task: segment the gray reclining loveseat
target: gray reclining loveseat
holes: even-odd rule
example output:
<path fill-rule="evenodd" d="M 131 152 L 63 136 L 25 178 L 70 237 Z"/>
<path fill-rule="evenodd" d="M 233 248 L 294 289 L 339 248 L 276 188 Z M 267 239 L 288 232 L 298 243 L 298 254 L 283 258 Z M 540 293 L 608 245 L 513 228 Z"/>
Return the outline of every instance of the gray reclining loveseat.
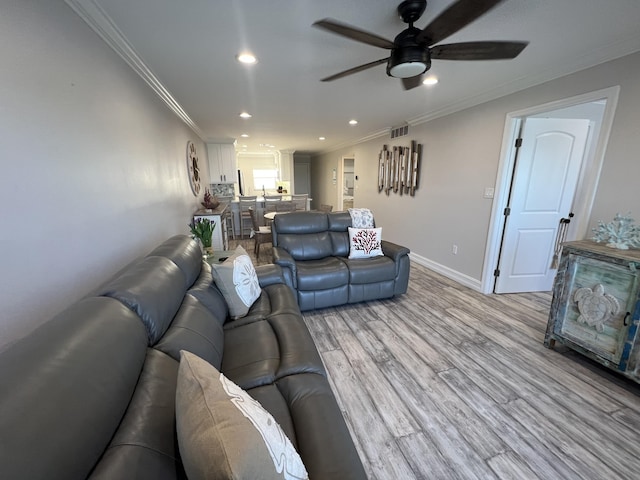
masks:
<path fill-rule="evenodd" d="M 95 292 L 76 303 L 22 339 L 0 351 L 0 479 L 115 479 L 177 480 L 186 478 L 176 436 L 176 389 L 181 349 L 191 352 L 212 364 L 253 396 L 273 415 L 298 451 L 312 479 L 365 479 L 366 475 L 328 381 L 321 360 L 300 314 L 293 291 L 285 284 L 279 267 L 272 265 L 257 268 L 262 293 L 244 318 L 229 321 L 227 304 L 218 288 L 212 284 L 211 266 L 203 262 L 198 244 L 186 236 L 176 236 L 163 243 L 147 256 L 131 264 Z"/>
<path fill-rule="evenodd" d="M 410 268 L 409 249 L 382 239 L 382 250 L 384 255 L 373 258 L 349 259 L 350 246 L 348 229 L 353 224 L 349 212 L 294 212 L 276 216 L 272 226 L 274 263 L 283 267 L 286 280 L 297 292 L 299 306 L 302 311 L 370 300 L 392 297 L 407 292 Z"/>

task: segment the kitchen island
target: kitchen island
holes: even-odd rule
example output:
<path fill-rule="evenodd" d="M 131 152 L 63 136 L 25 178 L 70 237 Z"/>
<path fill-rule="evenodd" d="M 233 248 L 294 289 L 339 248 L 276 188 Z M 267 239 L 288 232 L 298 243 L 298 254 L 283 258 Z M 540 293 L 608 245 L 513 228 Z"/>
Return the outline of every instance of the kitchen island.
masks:
<path fill-rule="evenodd" d="M 231 233 L 235 239 L 236 235 L 240 235 L 240 230 L 239 213 L 240 209 L 239 204 L 239 197 L 235 197 L 229 205 L 231 209 L 231 213 L 233 216 L 233 224 L 235 227 L 235 231 Z M 262 196 L 258 196 L 256 202 L 257 200 L 257 218 L 259 222 L 262 222 L 265 208 L 264 197 Z M 282 194 L 282 200 L 285 201 L 292 200 L 291 195 Z M 311 210 L 310 209 L 312 198 L 307 198 L 307 210 Z"/>

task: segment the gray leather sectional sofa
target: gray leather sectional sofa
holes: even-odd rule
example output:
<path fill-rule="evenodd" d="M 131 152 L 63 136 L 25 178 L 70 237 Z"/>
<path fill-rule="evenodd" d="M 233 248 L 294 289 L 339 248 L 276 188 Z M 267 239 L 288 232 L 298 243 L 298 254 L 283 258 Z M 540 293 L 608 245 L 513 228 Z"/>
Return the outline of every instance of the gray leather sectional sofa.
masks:
<path fill-rule="evenodd" d="M 382 239 L 383 256 L 363 259 L 348 259 L 350 248 L 348 229 L 353 224 L 349 212 L 296 212 L 276 216 L 272 226 L 274 263 L 283 267 L 287 281 L 297 292 L 299 306 L 302 311 L 370 300 L 392 297 L 407 292 L 410 268 L 409 249 Z"/>
<path fill-rule="evenodd" d="M 293 291 L 284 282 L 280 268 L 274 265 L 257 268 L 263 292 L 246 317 L 229 322 L 226 303 L 212 281 L 210 266 L 202 262 L 199 246 L 187 236 L 175 236 L 165 242 L 147 256 L 132 263 L 92 295 L 80 301 L 0 353 L 0 478 L 7 479 L 176 479 L 186 478 L 180 459 L 175 426 L 175 395 L 180 350 L 187 350 L 208 361 L 257 399 L 276 419 L 299 452 L 311 479 L 360 479 L 367 478 L 327 379 L 323 365 L 300 313 Z"/>

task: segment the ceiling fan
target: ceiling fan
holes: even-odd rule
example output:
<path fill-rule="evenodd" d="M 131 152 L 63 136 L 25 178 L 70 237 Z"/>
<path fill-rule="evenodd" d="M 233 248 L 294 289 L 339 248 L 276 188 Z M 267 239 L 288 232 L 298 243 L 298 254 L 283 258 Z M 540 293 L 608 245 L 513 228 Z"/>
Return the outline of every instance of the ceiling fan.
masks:
<path fill-rule="evenodd" d="M 513 59 L 527 46 L 529 42 L 495 41 L 483 41 L 435 45 L 475 20 L 503 0 L 458 0 L 449 7 L 421 31 L 413 25 L 426 10 L 427 0 L 403 0 L 397 9 L 401 19 L 410 26 L 396 36 L 393 42 L 378 35 L 329 18 L 317 21 L 313 25 L 339 35 L 370 45 L 391 50 L 390 56 L 346 70 L 322 79 L 321 81 L 332 81 L 370 68 L 385 63 L 387 75 L 401 79 L 405 91 L 421 85 L 423 75 L 431 66 L 431 59 L 446 60 L 484 60 Z"/>

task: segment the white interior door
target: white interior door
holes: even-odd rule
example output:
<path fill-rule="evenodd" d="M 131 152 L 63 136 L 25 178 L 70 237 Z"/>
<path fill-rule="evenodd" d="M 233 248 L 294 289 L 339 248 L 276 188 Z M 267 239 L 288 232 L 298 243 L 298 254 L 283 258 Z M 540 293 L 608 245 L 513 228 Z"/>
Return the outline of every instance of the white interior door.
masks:
<path fill-rule="evenodd" d="M 510 212 L 505 222 L 505 230 L 495 286 L 495 293 L 507 293 L 551 290 L 556 270 L 551 268 L 555 242 L 560 220 L 567 217 L 571 210 L 589 131 L 589 121 L 582 119 L 563 119 L 527 118 L 524 123 L 522 135 L 522 144 L 519 150 L 515 168 L 509 206 Z"/>

